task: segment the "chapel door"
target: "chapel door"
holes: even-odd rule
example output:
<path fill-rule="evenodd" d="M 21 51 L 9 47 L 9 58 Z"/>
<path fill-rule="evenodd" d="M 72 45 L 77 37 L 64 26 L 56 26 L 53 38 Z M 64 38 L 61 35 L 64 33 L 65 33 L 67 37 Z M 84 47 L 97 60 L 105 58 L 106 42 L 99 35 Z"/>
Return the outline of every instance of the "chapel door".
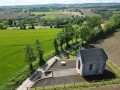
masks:
<path fill-rule="evenodd" d="M 78 69 L 80 69 L 80 60 L 78 58 Z"/>

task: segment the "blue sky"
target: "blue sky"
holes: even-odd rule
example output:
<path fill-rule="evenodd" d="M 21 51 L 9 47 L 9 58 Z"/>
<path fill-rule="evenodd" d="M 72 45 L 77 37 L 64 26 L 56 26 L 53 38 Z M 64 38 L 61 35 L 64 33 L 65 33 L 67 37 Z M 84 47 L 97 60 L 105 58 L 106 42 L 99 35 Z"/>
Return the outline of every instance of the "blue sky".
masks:
<path fill-rule="evenodd" d="M 45 4 L 58 3 L 70 4 L 73 3 L 94 3 L 107 2 L 120 2 L 120 0 L 0 0 L 0 6 L 9 5 L 25 5 L 38 4 Z"/>

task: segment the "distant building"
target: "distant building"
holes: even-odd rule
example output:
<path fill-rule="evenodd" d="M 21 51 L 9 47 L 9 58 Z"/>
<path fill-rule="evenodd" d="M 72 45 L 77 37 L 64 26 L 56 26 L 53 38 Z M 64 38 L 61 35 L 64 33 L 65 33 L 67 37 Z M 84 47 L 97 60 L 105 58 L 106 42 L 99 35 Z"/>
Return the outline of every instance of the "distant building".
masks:
<path fill-rule="evenodd" d="M 81 74 L 80 75 L 84 76 L 93 75 L 103 74 L 106 64 L 106 62 L 108 59 L 107 55 L 106 54 L 102 48 L 92 48 L 90 49 L 79 49 L 79 51 L 77 55 L 76 67 L 77 71 Z"/>

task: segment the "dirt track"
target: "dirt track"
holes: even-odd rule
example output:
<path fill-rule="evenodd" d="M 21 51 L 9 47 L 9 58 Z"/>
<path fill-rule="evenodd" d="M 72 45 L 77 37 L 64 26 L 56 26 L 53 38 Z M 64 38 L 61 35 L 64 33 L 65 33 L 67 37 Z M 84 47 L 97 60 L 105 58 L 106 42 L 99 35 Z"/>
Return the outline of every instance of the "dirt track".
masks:
<path fill-rule="evenodd" d="M 100 40 L 95 43 L 88 45 L 89 46 L 85 48 L 95 48 L 93 47 L 103 48 L 106 53 L 108 56 L 110 61 L 112 61 L 116 66 L 120 68 L 120 30 L 119 32 L 115 32 L 115 33 L 102 40 Z"/>

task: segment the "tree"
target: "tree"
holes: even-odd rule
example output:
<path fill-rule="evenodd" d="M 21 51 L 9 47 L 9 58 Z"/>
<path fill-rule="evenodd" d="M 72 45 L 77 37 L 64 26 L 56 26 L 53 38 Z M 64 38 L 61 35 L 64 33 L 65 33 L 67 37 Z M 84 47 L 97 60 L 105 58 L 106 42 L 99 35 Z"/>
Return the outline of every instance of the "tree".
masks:
<path fill-rule="evenodd" d="M 13 25 L 13 20 L 12 19 L 8 19 L 7 24 L 11 26 Z"/>
<path fill-rule="evenodd" d="M 61 41 L 60 42 L 61 51 L 63 51 L 63 48 L 62 47 L 65 41 L 64 40 L 64 32 L 62 31 L 61 33 L 60 31 L 57 35 L 57 40 Z"/>
<path fill-rule="evenodd" d="M 43 26 L 47 26 L 48 25 L 48 21 L 45 19 L 43 22 Z"/>
<path fill-rule="evenodd" d="M 38 39 L 36 41 L 36 53 L 39 59 L 39 64 L 40 66 L 44 64 L 43 54 L 44 52 L 42 49 L 41 45 Z"/>
<path fill-rule="evenodd" d="M 3 29 L 3 25 L 4 24 L 0 23 L 0 29 Z"/>
<path fill-rule="evenodd" d="M 59 54 L 58 45 L 56 38 L 55 37 L 53 44 L 53 45 L 55 49 L 56 55 Z"/>
<path fill-rule="evenodd" d="M 103 20 L 98 16 L 93 16 L 89 17 L 87 21 L 87 24 L 92 30 L 93 28 L 99 26 L 97 27 L 101 27 L 101 25 L 103 22 Z"/>
<path fill-rule="evenodd" d="M 105 24 L 104 28 L 105 30 L 105 34 L 107 35 L 112 33 L 115 29 L 114 23 L 108 22 L 110 23 Z"/>
<path fill-rule="evenodd" d="M 110 22 L 114 25 L 115 28 L 120 28 L 120 14 L 115 14 L 110 18 Z"/>
<path fill-rule="evenodd" d="M 35 29 L 33 22 L 31 20 L 30 25 L 32 25 L 28 28 L 31 29 Z"/>
<path fill-rule="evenodd" d="M 77 42 L 77 41 L 79 34 L 79 30 L 80 26 L 79 25 L 75 25 L 73 26 L 75 34 L 74 35 L 76 39 L 76 44 Z"/>
<path fill-rule="evenodd" d="M 16 23 L 14 19 L 14 26 L 16 26 Z"/>
<path fill-rule="evenodd" d="M 27 44 L 24 50 L 25 50 L 25 61 L 28 62 L 31 72 L 32 74 L 33 70 L 33 64 L 32 66 L 33 61 L 37 60 L 36 59 L 36 58 L 33 52 L 33 48 L 29 47 L 31 46 Z"/>
<path fill-rule="evenodd" d="M 69 41 L 73 39 L 74 31 L 72 26 L 71 25 L 67 25 L 65 28 L 64 33 L 64 37 L 66 45 L 66 48 L 69 48 L 70 44 L 69 46 Z"/>
<path fill-rule="evenodd" d="M 20 29 L 26 29 L 25 21 L 21 21 L 21 23 L 19 25 Z"/>
<path fill-rule="evenodd" d="M 90 35 L 90 31 L 91 29 L 86 25 L 82 25 L 84 26 L 80 27 L 79 31 L 80 29 L 80 37 L 84 40 L 86 41 L 89 40 Z"/>
<path fill-rule="evenodd" d="M 59 28 L 60 28 L 62 24 L 62 19 L 57 19 L 59 18 L 55 19 L 56 26 L 54 27 Z"/>
<path fill-rule="evenodd" d="M 53 26 L 54 25 L 50 24 L 50 28 L 53 28 Z"/>
<path fill-rule="evenodd" d="M 82 25 L 82 24 L 85 20 L 87 18 L 80 16 L 75 16 L 73 19 L 73 23 L 72 21 L 73 24 Z"/>
<path fill-rule="evenodd" d="M 0 29 L 5 29 L 9 26 L 2 24 L 4 23 L 0 23 Z"/>

